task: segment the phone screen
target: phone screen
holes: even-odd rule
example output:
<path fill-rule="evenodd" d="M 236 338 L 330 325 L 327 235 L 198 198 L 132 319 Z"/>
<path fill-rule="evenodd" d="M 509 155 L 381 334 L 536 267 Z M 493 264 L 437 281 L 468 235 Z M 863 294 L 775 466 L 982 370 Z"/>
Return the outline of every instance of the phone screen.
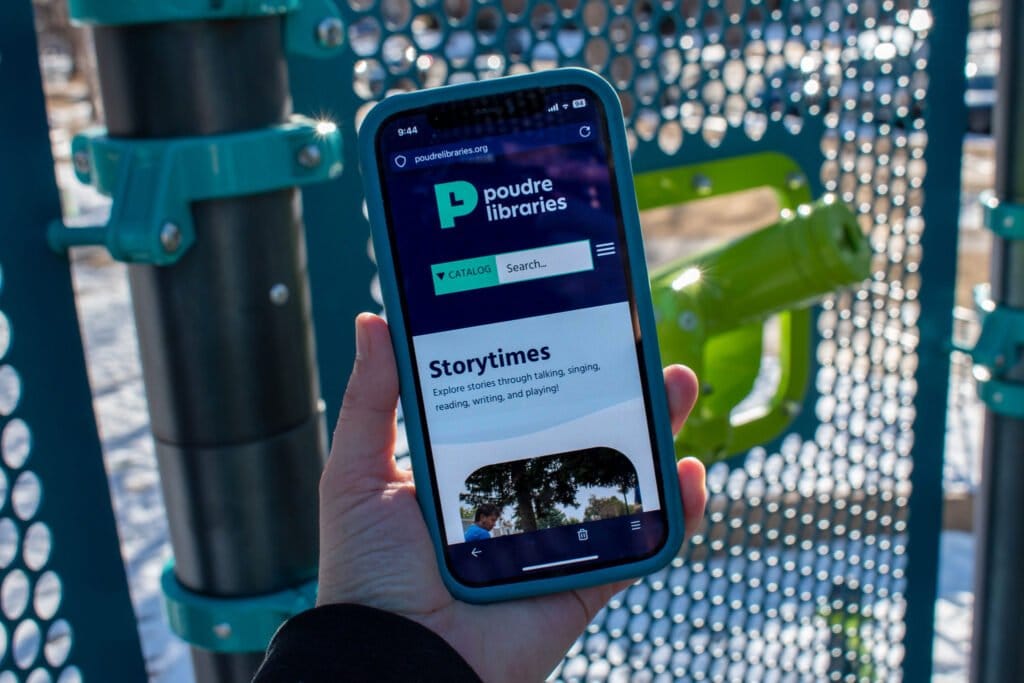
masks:
<path fill-rule="evenodd" d="M 418 404 L 449 569 L 463 584 L 483 586 L 561 575 L 640 560 L 657 552 L 666 540 L 666 524 L 640 338 L 605 112 L 599 98 L 583 86 L 560 86 L 447 103 L 394 115 L 380 126 L 375 145 L 405 324 L 411 341 Z"/>

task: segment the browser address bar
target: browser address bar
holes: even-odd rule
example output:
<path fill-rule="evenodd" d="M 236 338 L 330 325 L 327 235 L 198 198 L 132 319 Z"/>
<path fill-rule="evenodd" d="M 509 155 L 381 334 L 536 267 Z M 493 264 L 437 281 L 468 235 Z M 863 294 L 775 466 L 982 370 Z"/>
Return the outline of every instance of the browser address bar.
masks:
<path fill-rule="evenodd" d="M 559 144 L 568 144 L 585 141 L 594 135 L 593 125 L 584 123 L 556 127 L 477 139 L 470 142 L 460 142 L 403 151 L 393 154 L 391 161 L 394 168 L 400 171 L 410 170 L 451 163 L 457 161 L 466 161 L 484 159 L 500 154 L 524 151 Z"/>

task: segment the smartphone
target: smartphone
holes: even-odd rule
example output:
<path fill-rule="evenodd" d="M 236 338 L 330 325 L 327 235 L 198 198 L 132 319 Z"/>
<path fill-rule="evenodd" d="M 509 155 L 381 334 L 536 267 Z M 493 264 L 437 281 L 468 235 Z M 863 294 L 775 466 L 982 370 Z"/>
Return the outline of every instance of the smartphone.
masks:
<path fill-rule="evenodd" d="M 419 501 L 433 539 L 443 579 L 454 596 L 472 602 L 487 602 L 570 589 L 645 574 L 666 564 L 679 550 L 684 526 L 672 439 L 622 112 L 613 88 L 593 72 L 569 68 L 388 96 L 370 112 L 360 128 L 360 154 L 376 260 L 400 375 L 401 398 Z"/>

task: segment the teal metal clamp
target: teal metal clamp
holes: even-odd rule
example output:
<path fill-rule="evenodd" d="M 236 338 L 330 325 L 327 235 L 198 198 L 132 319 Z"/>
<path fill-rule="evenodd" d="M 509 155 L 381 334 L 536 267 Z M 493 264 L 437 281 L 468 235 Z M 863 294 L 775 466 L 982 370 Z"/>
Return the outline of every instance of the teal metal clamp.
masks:
<path fill-rule="evenodd" d="M 70 16 L 78 22 L 111 25 L 166 22 L 207 19 L 218 19 L 278 15 L 296 11 L 303 0 L 135 0 L 128 2 L 121 0 L 69 0 Z"/>
<path fill-rule="evenodd" d="M 977 382 L 979 398 L 995 413 L 1016 418 L 1024 418 L 1024 383 L 1006 377 L 1008 370 L 1018 362 L 1024 349 L 1024 311 L 1000 306 L 991 298 L 989 285 L 981 285 L 974 289 L 975 306 L 981 325 L 981 333 L 971 353 L 974 364 L 973 373 Z M 985 225 L 994 233 L 1005 240 L 1024 240 L 1024 205 L 1001 202 L 991 191 L 982 193 L 980 199 L 984 212 Z"/>
<path fill-rule="evenodd" d="M 1004 203 L 999 200 L 993 192 L 987 191 L 980 195 L 980 202 L 983 208 L 985 225 L 994 233 L 1006 240 L 1024 240 L 1024 205 Z"/>
<path fill-rule="evenodd" d="M 981 321 L 981 333 L 971 354 L 974 364 L 973 373 L 977 382 L 979 398 L 995 413 L 1016 418 L 1024 418 L 1024 383 L 1006 378 L 1006 373 L 1020 358 L 1024 345 L 1024 311 L 997 306 L 990 296 L 989 285 L 980 285 L 975 290 L 975 304 Z"/>
<path fill-rule="evenodd" d="M 169 623 L 173 632 L 190 644 L 211 651 L 229 653 L 264 651 L 278 628 L 290 617 L 314 606 L 316 601 L 317 581 L 311 581 L 299 587 L 271 594 L 244 598 L 215 598 L 195 593 L 183 587 L 176 578 L 172 560 L 164 569 L 161 580 Z"/>
<path fill-rule="evenodd" d="M 231 19 L 284 15 L 284 36 L 285 48 L 288 53 L 316 58 L 331 57 L 337 54 L 344 42 L 345 32 L 340 12 L 334 0 L 69 0 L 71 17 L 81 23 L 105 25 L 122 25 L 185 21 Z"/>
<path fill-rule="evenodd" d="M 111 138 L 99 130 L 76 136 L 72 144 L 72 155 L 78 180 L 113 198 L 110 220 L 104 227 L 68 228 L 59 222 L 50 225 L 47 241 L 55 251 L 62 252 L 73 246 L 104 245 L 116 260 L 167 266 L 178 261 L 196 239 L 190 205 L 196 201 L 242 196 L 321 182 L 337 177 L 342 171 L 342 140 L 336 124 L 297 117 L 287 124 L 257 131 L 218 136 L 156 140 L 134 140 Z"/>

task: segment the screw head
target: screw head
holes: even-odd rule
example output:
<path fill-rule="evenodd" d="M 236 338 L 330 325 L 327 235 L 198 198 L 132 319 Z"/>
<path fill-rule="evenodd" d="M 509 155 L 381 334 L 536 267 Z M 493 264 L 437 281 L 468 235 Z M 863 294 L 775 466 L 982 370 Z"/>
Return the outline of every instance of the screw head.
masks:
<path fill-rule="evenodd" d="M 685 331 L 691 332 L 697 328 L 698 324 L 698 317 L 691 311 L 685 311 L 679 315 L 677 322 L 680 328 Z"/>
<path fill-rule="evenodd" d="M 693 176 L 692 183 L 692 187 L 697 193 L 702 195 L 709 194 L 712 190 L 712 183 L 709 177 L 702 174 L 697 174 Z"/>
<path fill-rule="evenodd" d="M 221 639 L 228 639 L 232 634 L 232 628 L 230 624 L 224 622 L 214 625 L 213 628 L 214 634 Z"/>
<path fill-rule="evenodd" d="M 299 152 L 297 158 L 299 164 L 304 167 L 310 169 L 315 168 L 321 164 L 323 155 L 318 145 L 311 144 L 303 147 Z"/>
<path fill-rule="evenodd" d="M 344 39 L 344 26 L 341 20 L 335 17 L 326 17 L 320 21 L 317 27 L 317 38 L 321 46 L 328 48 L 336 48 L 340 46 Z"/>
<path fill-rule="evenodd" d="M 272 286 L 269 291 L 269 298 L 272 303 L 279 306 L 284 305 L 288 300 L 290 296 L 290 290 L 284 283 L 277 283 Z"/>
<path fill-rule="evenodd" d="M 160 241 L 163 248 L 167 253 L 173 253 L 177 251 L 181 244 L 182 240 L 182 234 L 180 228 L 175 224 L 171 222 L 167 222 L 163 226 L 160 233 Z"/>
<path fill-rule="evenodd" d="M 806 177 L 801 173 L 793 172 L 787 175 L 786 180 L 787 187 L 791 190 L 797 190 L 802 188 L 806 183 Z"/>
<path fill-rule="evenodd" d="M 91 158 L 88 152 L 83 150 L 76 152 L 73 156 L 73 164 L 76 172 L 81 175 L 89 175 L 91 172 Z"/>

